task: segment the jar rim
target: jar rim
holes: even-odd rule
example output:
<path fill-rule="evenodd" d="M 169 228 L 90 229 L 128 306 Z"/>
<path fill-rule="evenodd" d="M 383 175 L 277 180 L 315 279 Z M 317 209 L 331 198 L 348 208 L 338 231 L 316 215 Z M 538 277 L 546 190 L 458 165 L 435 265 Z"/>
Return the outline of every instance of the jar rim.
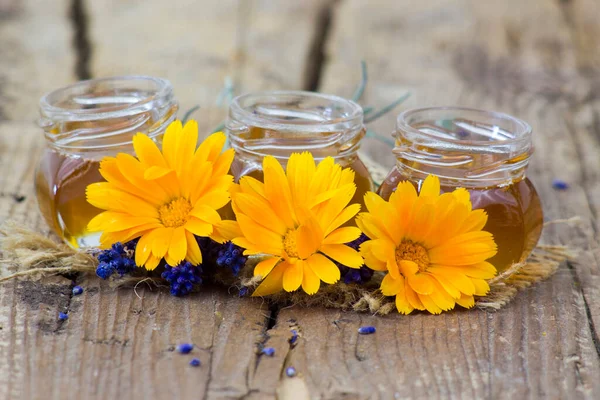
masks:
<path fill-rule="evenodd" d="M 339 96 L 308 91 L 280 90 L 268 91 L 251 92 L 235 97 L 229 106 L 229 113 L 234 119 L 242 120 L 246 123 L 275 130 L 289 128 L 295 126 L 301 125 L 303 130 L 337 130 L 340 124 L 349 123 L 358 120 L 362 125 L 363 115 L 363 110 L 361 106 L 353 101 Z M 287 97 L 293 97 L 324 100 L 335 104 L 342 105 L 347 109 L 346 115 L 339 117 L 323 121 L 303 121 L 293 120 L 287 121 L 280 118 L 270 118 L 264 115 L 258 115 L 243 105 L 244 102 L 252 100 Z"/>
<path fill-rule="evenodd" d="M 70 85 L 57 89 L 46 94 L 40 98 L 39 107 L 42 117 L 52 120 L 62 119 L 70 121 L 91 120 L 97 120 L 109 117 L 133 115 L 148 109 L 150 103 L 155 101 L 172 95 L 173 89 L 171 83 L 167 79 L 142 75 L 126 75 L 110 77 L 99 78 L 80 81 Z M 134 102 L 125 102 L 122 104 L 90 109 L 80 108 L 82 109 L 62 107 L 56 105 L 58 98 L 70 98 L 85 90 L 99 84 L 120 85 L 126 86 L 127 82 L 145 82 L 156 85 L 149 96 L 140 99 Z"/>
<path fill-rule="evenodd" d="M 508 114 L 501 112 L 465 107 L 446 106 L 428 107 L 407 109 L 399 114 L 396 121 L 396 127 L 397 131 L 402 131 L 441 141 L 447 141 L 459 145 L 464 144 L 472 147 L 502 145 L 508 145 L 523 142 L 528 142 L 531 140 L 532 130 L 531 126 L 524 121 Z M 462 113 L 468 113 L 480 115 L 482 118 L 476 121 L 483 122 L 487 120 L 504 120 L 513 124 L 518 128 L 511 132 L 514 136 L 513 138 L 501 139 L 493 139 L 482 141 L 468 139 L 452 138 L 442 138 L 414 127 L 408 122 L 409 118 L 416 115 L 437 112 L 456 112 L 458 117 Z"/>

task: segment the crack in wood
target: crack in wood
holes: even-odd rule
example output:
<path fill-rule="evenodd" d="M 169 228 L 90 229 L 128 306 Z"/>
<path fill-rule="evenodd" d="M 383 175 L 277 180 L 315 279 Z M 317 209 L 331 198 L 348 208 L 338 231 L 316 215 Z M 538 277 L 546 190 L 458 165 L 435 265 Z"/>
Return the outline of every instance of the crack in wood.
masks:
<path fill-rule="evenodd" d="M 332 27 L 332 19 L 335 8 L 339 0 L 329 0 L 325 1 L 317 16 L 313 37 L 306 63 L 305 68 L 303 90 L 316 91 L 319 87 L 322 74 L 326 59 L 326 53 L 325 48 L 330 31 Z"/>
<path fill-rule="evenodd" d="M 88 35 L 89 35 L 88 26 L 88 18 L 84 1 L 86 0 L 72 0 L 69 16 L 74 30 L 73 35 L 73 45 L 75 50 L 76 56 L 75 73 L 78 79 L 83 80 L 90 79 L 91 77 L 90 69 L 91 51 L 91 44 Z"/>
<path fill-rule="evenodd" d="M 584 306 L 586 314 L 588 326 L 593 344 L 597 353 L 600 357 L 600 341 L 597 330 L 594 325 L 590 308 L 587 300 L 583 292 L 583 287 L 580 278 L 576 272 L 576 268 L 569 260 L 566 263 L 575 284 L 579 289 Z"/>

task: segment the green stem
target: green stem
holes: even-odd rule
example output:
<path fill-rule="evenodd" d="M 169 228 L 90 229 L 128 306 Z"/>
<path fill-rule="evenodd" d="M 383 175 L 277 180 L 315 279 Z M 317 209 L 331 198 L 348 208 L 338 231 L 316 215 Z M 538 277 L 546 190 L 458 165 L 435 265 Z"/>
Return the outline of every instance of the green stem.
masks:
<path fill-rule="evenodd" d="M 352 97 L 352 100 L 356 102 L 361 98 L 363 94 L 366 87 L 367 81 L 368 79 L 366 62 L 364 60 L 362 61 L 361 62 L 361 69 L 362 73 L 361 77 L 361 81 L 359 85 L 355 91 Z"/>
<path fill-rule="evenodd" d="M 183 125 L 184 124 L 185 124 L 191 115 L 201 107 L 198 105 L 195 106 L 191 108 L 186 112 L 181 120 Z"/>
<path fill-rule="evenodd" d="M 402 96 L 395 101 L 374 113 L 367 118 L 365 118 L 365 123 L 369 123 L 373 121 L 374 121 L 387 113 L 391 111 L 397 106 L 403 102 L 411 96 L 410 92 L 407 92 Z"/>

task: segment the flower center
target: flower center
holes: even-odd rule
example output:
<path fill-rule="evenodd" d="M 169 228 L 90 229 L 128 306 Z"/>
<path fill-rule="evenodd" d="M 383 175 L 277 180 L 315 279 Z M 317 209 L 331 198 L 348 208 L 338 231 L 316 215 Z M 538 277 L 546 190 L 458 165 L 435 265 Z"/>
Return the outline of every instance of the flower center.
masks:
<path fill-rule="evenodd" d="M 427 251 L 422 245 L 413 242 L 409 240 L 403 240 L 397 248 L 395 254 L 397 264 L 398 263 L 403 260 L 406 260 L 414 262 L 418 265 L 419 272 L 425 272 L 429 264 L 429 259 Z"/>
<path fill-rule="evenodd" d="M 284 250 L 289 257 L 295 258 L 299 258 L 297 249 L 296 236 L 296 230 L 292 229 L 288 230 L 283 239 L 283 244 Z"/>
<path fill-rule="evenodd" d="M 165 227 L 179 227 L 184 225 L 188 221 L 189 212 L 193 209 L 190 203 L 186 198 L 179 197 L 161 206 L 158 210 L 160 220 Z"/>

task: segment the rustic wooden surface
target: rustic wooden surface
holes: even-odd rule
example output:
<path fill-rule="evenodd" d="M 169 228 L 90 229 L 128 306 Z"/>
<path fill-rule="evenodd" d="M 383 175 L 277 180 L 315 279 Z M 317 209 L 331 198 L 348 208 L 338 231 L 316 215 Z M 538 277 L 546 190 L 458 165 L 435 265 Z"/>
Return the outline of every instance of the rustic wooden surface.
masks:
<path fill-rule="evenodd" d="M 561 266 L 555 277 L 523 292 L 501 312 L 458 311 L 436 316 L 424 315 L 375 317 L 366 314 L 294 307 L 277 310 L 256 299 L 240 299 L 214 287 L 184 300 L 147 288 L 111 290 L 95 279 L 77 278 L 85 290 L 83 296 L 70 297 L 70 280 L 60 277 L 44 282 L 14 282 L 0 286 L 0 399 L 231 398 L 383 398 L 600 398 L 600 254 L 598 213 L 600 209 L 600 27 L 600 4 L 593 0 L 429 1 L 425 2 L 340 0 L 336 1 L 180 1 L 0 0 L 0 221 L 11 218 L 48 233 L 37 212 L 31 178 L 44 140 L 35 125 L 37 100 L 44 92 L 82 78 L 134 73 L 164 76 L 171 80 L 184 110 L 198 103 L 202 107 L 195 115 L 206 132 L 219 123 L 225 112 L 214 102 L 226 79 L 232 80 L 238 92 L 261 89 L 313 89 L 350 96 L 359 78 L 359 61 L 367 60 L 370 79 L 363 105 L 383 105 L 408 89 L 413 94 L 406 107 L 453 104 L 505 111 L 529 121 L 533 127 L 536 152 L 529 174 L 541 194 L 547 220 L 581 216 L 581 223 L 546 227 L 542 240 L 581 249 L 578 262 Z M 172 350 L 180 342 L 194 342 L 194 353 L 203 363 L 200 368 L 188 367 L 189 358 Z M 391 165 L 393 160 L 384 145 L 368 140 L 364 150 Z M 382 133 L 391 132 L 394 116 L 378 120 L 372 127 Z M 572 187 L 560 193 L 551 188 L 552 178 L 564 178 Z M 276 347 L 274 358 L 255 355 L 259 344 Z M 357 327 L 368 324 L 378 327 L 376 335 L 358 336 Z M 301 332 L 297 346 L 289 346 L 290 328 Z M 287 365 L 297 368 L 297 378 L 283 377 Z M 58 323 L 57 312 L 69 311 L 69 321 Z"/>

